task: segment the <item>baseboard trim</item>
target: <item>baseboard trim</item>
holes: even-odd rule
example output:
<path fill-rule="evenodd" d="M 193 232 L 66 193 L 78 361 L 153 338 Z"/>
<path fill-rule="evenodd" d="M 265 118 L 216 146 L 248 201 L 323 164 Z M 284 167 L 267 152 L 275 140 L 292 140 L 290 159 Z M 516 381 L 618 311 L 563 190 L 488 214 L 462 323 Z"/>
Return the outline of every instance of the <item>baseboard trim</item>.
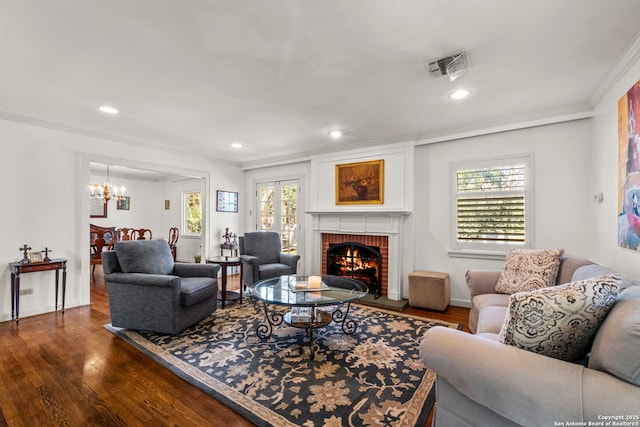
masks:
<path fill-rule="evenodd" d="M 468 308 L 472 307 L 471 306 L 470 301 L 465 300 L 451 299 L 450 301 L 450 305 L 453 306 Z"/>

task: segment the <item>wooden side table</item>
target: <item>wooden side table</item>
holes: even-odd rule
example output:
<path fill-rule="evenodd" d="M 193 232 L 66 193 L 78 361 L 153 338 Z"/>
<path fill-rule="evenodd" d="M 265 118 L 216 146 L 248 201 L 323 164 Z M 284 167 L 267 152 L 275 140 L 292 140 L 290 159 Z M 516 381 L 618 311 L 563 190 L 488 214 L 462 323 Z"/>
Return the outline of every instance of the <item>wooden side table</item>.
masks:
<path fill-rule="evenodd" d="M 55 270 L 55 309 L 57 312 L 58 306 L 59 274 L 60 269 L 63 271 L 62 278 L 62 298 L 61 311 L 64 313 L 66 287 L 66 266 L 67 260 L 59 258 L 45 262 L 29 263 L 14 262 L 9 263 L 11 271 L 11 286 L 12 318 L 17 324 L 19 320 L 20 278 L 21 273 L 27 273 L 44 271 Z"/>
<path fill-rule="evenodd" d="M 219 257 L 212 257 L 207 259 L 205 263 L 213 263 L 221 265 L 221 290 L 218 294 L 218 299 L 222 301 L 222 308 L 225 308 L 226 301 L 231 301 L 239 299 L 242 304 L 242 299 L 243 265 L 242 260 L 238 257 L 227 257 L 221 256 Z M 240 292 L 227 291 L 227 269 L 230 267 L 239 267 L 240 271 Z"/>

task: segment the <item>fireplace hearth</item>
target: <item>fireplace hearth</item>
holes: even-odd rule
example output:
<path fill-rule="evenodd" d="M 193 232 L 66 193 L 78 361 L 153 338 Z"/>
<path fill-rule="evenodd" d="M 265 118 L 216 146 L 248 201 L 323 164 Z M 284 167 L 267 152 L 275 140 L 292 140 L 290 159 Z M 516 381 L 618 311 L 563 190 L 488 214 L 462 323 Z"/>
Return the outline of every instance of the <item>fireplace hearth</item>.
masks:
<path fill-rule="evenodd" d="M 382 293 L 382 255 L 379 247 L 371 246 L 356 242 L 343 242 L 335 244 L 330 244 L 326 252 L 326 268 L 327 274 L 353 278 L 359 280 L 367 285 L 369 289 L 369 293 L 373 294 L 376 299 L 380 297 Z"/>

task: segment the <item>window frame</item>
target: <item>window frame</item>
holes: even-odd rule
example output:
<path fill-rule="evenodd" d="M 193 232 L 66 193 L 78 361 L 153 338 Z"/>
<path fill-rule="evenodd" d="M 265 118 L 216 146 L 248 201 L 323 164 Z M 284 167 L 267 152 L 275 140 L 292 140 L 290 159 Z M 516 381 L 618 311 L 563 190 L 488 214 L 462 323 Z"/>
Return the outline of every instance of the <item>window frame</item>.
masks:
<path fill-rule="evenodd" d="M 504 259 L 509 249 L 529 249 L 534 247 L 534 226 L 535 222 L 534 213 L 534 156 L 532 152 L 518 155 L 501 156 L 475 160 L 455 161 L 450 163 L 451 206 L 452 218 L 452 224 L 450 234 L 450 248 L 449 255 L 455 257 L 464 257 L 494 259 Z M 512 167 L 517 165 L 524 165 L 524 189 L 520 191 L 509 191 L 511 195 L 523 194 L 525 201 L 524 215 L 525 219 L 525 243 L 494 242 L 480 241 L 458 241 L 458 197 L 478 196 L 483 193 L 459 193 L 457 187 L 457 178 L 458 172 L 464 170 L 506 167 Z M 487 192 L 485 197 L 490 197 L 500 192 Z M 505 191 L 502 195 L 509 195 Z"/>
<path fill-rule="evenodd" d="M 203 199 L 201 190 L 193 190 L 191 191 L 183 191 L 182 194 L 181 226 L 182 230 L 182 237 L 202 237 L 203 221 Z M 201 222 L 200 229 L 201 229 L 200 233 L 194 233 L 189 231 L 187 225 L 187 200 L 188 194 L 199 193 L 200 195 L 200 224 Z"/>

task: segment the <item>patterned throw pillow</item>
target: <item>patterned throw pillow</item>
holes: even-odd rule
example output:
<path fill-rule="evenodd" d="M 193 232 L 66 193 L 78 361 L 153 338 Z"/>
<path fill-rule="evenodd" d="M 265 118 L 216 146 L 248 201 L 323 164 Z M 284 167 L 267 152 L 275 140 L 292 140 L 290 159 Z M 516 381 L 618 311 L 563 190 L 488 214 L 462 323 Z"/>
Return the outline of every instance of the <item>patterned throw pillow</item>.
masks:
<path fill-rule="evenodd" d="M 585 355 L 589 350 L 597 330 L 616 301 L 619 288 L 619 280 L 610 275 L 604 275 L 595 278 L 528 292 L 521 292 L 510 295 L 507 315 L 499 335 L 499 342 L 526 350 L 563 360 L 574 361 Z"/>
<path fill-rule="evenodd" d="M 553 286 L 555 285 L 559 269 L 561 256 L 563 255 L 565 249 L 539 250 L 529 250 L 513 249 L 508 253 L 504 267 L 498 279 L 496 286 L 496 292 L 500 293 L 511 294 L 516 292 L 527 291 Z"/>

